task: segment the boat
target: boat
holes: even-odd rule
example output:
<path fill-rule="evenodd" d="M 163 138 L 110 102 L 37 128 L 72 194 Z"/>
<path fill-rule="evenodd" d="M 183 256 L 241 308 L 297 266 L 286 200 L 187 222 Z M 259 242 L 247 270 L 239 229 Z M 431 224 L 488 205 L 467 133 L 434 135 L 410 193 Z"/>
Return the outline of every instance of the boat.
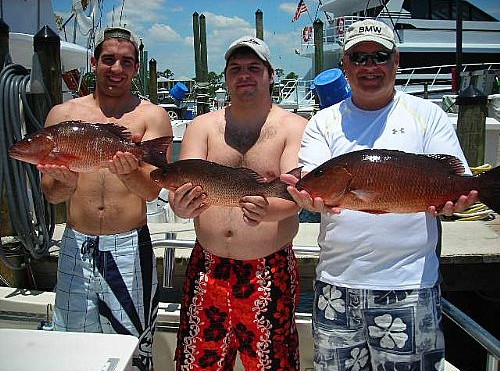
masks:
<path fill-rule="evenodd" d="M 34 239 L 43 241 L 43 246 L 20 247 L 19 237 L 2 237 L 3 256 L 0 262 L 0 313 L 0 358 L 17 360 L 16 356 L 29 352 L 28 360 L 17 361 L 16 368 L 22 370 L 47 369 L 50 361 L 59 357 L 60 350 L 45 345 L 66 343 L 68 360 L 85 366 L 78 356 L 92 354 L 95 361 L 97 354 L 88 345 L 97 341 L 95 334 L 78 334 L 77 339 L 64 338 L 63 334 L 51 330 L 51 315 L 54 299 L 55 274 L 58 255 L 58 244 L 65 224 L 60 222 L 53 225 L 54 229 L 33 233 L 34 227 L 27 234 L 34 234 Z M 154 341 L 155 369 L 166 370 L 173 369 L 173 357 L 175 349 L 176 333 L 179 323 L 179 299 L 187 258 L 194 243 L 194 227 L 192 221 L 177 218 L 168 208 L 167 195 L 164 191 L 158 199 L 148 205 L 148 223 L 153 234 L 153 242 L 159 270 L 160 294 L 161 303 Z M 464 269 L 470 269 L 471 276 L 486 276 L 490 279 L 499 273 L 500 258 L 496 242 L 500 233 L 497 220 L 487 222 L 478 221 L 467 225 L 445 224 L 445 239 L 443 243 L 443 272 L 446 288 L 450 290 L 462 290 L 464 284 L 474 285 L 469 279 L 463 280 L 458 277 Z M 309 294 L 319 250 L 316 243 L 318 223 L 301 223 L 295 243 L 299 258 L 302 290 L 305 294 L 302 298 L 300 307 L 296 314 L 301 356 L 301 370 L 313 370 L 313 350 L 311 328 L 310 299 Z M 495 366 L 500 358 L 498 341 L 466 316 L 464 321 L 461 315 L 452 315 L 456 312 L 453 306 L 449 306 L 448 313 L 480 342 L 479 349 L 486 349 L 485 360 Z M 115 337 L 101 334 L 103 344 L 116 344 L 116 349 L 110 349 L 108 355 L 102 361 L 103 365 L 92 369 L 129 369 L 132 342 L 117 342 Z M 190 120 L 172 120 L 175 138 L 175 143 L 179 144 Z M 36 191 L 18 191 L 24 199 L 28 193 L 31 199 L 36 200 Z M 489 262 L 473 270 L 470 266 L 479 260 Z M 78 342 L 77 352 L 71 352 L 73 341 Z M 456 371 L 454 367 L 448 362 L 445 367 L 447 371 Z M 498 290 L 499 279 L 488 284 Z M 43 218 L 33 211 L 34 218 L 38 222 Z M 6 364 L 2 361 L 2 370 L 10 371 Z M 477 284 L 484 289 L 484 279 Z M 236 370 L 243 370 L 242 365 L 238 363 Z M 57 363 L 61 370 L 68 366 Z M 51 364 L 50 370 L 59 369 Z"/>
<path fill-rule="evenodd" d="M 308 30 L 306 36 L 303 31 L 299 34 L 301 46 L 297 51 L 300 56 L 311 60 L 310 69 L 298 81 L 287 81 L 280 91 L 278 102 L 285 108 L 311 115 L 317 108 L 312 81 L 317 75 L 315 63 L 316 48 L 321 48 L 323 54 L 322 71 L 341 67 L 342 47 L 346 30 L 354 22 L 365 19 L 376 19 L 385 23 L 394 30 L 397 46 L 400 51 L 400 64 L 396 77 L 396 89 L 416 95 L 438 98 L 466 88 L 470 82 L 470 77 L 478 70 L 487 70 L 497 78 L 500 67 L 500 23 L 497 19 L 466 0 L 461 1 L 463 16 L 459 23 L 456 18 L 456 7 L 458 2 L 444 1 L 382 0 L 378 1 L 356 0 L 331 0 L 323 3 L 318 9 L 324 13 L 323 28 L 323 37 L 318 47 L 309 31 L 314 28 L 309 24 L 303 28 Z M 462 30 L 460 41 L 456 31 L 460 26 Z"/>
<path fill-rule="evenodd" d="M 9 62 L 20 65 L 29 70 L 36 69 L 38 61 L 34 57 L 34 49 L 33 44 L 34 36 L 41 32 L 48 33 L 52 32 L 60 38 L 60 47 L 61 67 L 63 79 L 63 99 L 66 100 L 78 95 L 86 93 L 82 90 L 82 79 L 85 73 L 90 71 L 91 48 L 94 38 L 98 31 L 99 5 L 100 0 L 88 1 L 86 12 L 82 7 L 82 2 L 78 0 L 73 0 L 71 6 L 71 16 L 65 23 L 57 24 L 51 0 L 26 0 L 24 1 L 8 1 L 3 7 L 2 18 L 9 28 Z M 70 33 L 71 37 L 67 38 Z"/>
<path fill-rule="evenodd" d="M 192 220 L 172 220 L 168 223 L 160 222 L 149 222 L 155 253 L 159 270 L 160 294 L 160 306 L 153 348 L 154 352 L 155 368 L 162 370 L 169 370 L 174 368 L 173 356 L 175 351 L 176 333 L 179 323 L 179 308 L 178 291 L 182 284 L 188 257 L 194 244 L 194 226 Z M 8 334 L 17 336 L 8 339 L 0 337 L 0 354 L 7 357 L 10 349 L 17 349 L 20 345 L 12 340 L 22 341 L 30 331 L 47 331 L 46 341 L 60 342 L 60 333 L 51 331 L 51 314 L 54 303 L 54 294 L 50 289 L 40 290 L 12 287 L 0 287 L 0 331 L 10 329 L 25 330 Z M 500 260 L 500 256 L 496 242 L 500 235 L 500 223 L 498 219 L 486 223 L 478 221 L 463 224 L 457 223 L 443 224 L 444 234 L 442 255 L 444 271 L 455 265 L 479 259 L 489 259 L 498 263 L 491 265 L 494 270 Z M 483 360 L 493 366 L 498 364 L 500 357 L 500 346 L 498 340 L 484 328 L 445 299 L 443 303 L 445 314 L 454 321 L 478 342 Z M 302 223 L 294 247 L 296 253 L 300 261 L 301 290 L 307 291 L 311 283 L 319 250 L 315 240 L 320 226 L 316 223 Z M 301 303 L 296 315 L 301 357 L 301 371 L 313 370 L 312 350 L 311 313 L 307 308 L 310 303 Z M 60 239 L 65 224 L 58 224 L 54 233 L 54 243 L 50 255 L 32 266 L 31 274 L 37 277 L 39 288 L 45 286 L 52 287 L 55 281 L 54 275 L 48 276 L 48 267 L 57 264 L 57 243 Z M 37 346 L 37 338 L 30 337 L 30 349 L 37 361 L 52 356 L 51 351 L 47 352 L 47 347 Z M 86 341 L 96 334 L 80 334 L 81 347 L 86 347 Z M 445 371 L 458 371 L 452 363 L 446 362 Z M 482 246 L 478 249 L 472 249 L 470 243 L 473 238 Z M 32 363 L 26 362 L 25 368 L 15 368 L 19 370 L 34 370 Z M 239 362 L 234 370 L 243 371 Z M 45 352 L 42 356 L 37 353 L 38 349 Z M 451 274 L 446 271 L 445 282 Z M 79 348 L 81 354 L 86 348 Z"/>
<path fill-rule="evenodd" d="M 325 2 L 319 9 L 325 13 L 323 59 L 324 69 L 341 67 L 341 54 L 345 32 L 352 23 L 365 19 L 376 19 L 387 24 L 394 30 L 397 46 L 400 51 L 400 69 L 446 65 L 457 65 L 457 36 L 456 1 L 433 1 L 391 0 L 372 1 L 360 0 L 331 0 Z M 461 0 L 463 15 L 461 24 L 462 30 L 461 55 L 463 64 L 484 64 L 500 62 L 500 22 L 495 18 L 466 0 Z M 309 37 L 307 41 L 302 40 L 302 48 L 299 55 L 314 59 L 314 39 Z M 314 68 L 304 78 L 313 79 Z"/>

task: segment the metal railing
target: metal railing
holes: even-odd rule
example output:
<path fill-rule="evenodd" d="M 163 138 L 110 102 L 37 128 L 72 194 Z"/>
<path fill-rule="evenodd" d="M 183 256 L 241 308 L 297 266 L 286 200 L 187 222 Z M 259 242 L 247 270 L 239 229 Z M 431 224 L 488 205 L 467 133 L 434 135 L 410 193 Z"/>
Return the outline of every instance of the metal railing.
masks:
<path fill-rule="evenodd" d="M 456 68 L 456 64 L 451 64 L 447 65 L 441 65 L 421 67 L 405 68 L 398 69 L 396 76 L 396 84 L 400 90 L 411 93 L 423 93 L 423 86 L 426 85 L 426 89 L 430 92 L 445 91 L 451 91 L 452 87 L 452 70 Z M 479 70 L 493 70 L 500 69 L 500 63 L 472 63 L 462 65 L 461 73 Z M 411 88 L 416 85 L 422 87 L 422 91 L 411 91 Z"/>
<path fill-rule="evenodd" d="M 443 313 L 451 320 L 467 333 L 467 335 L 474 339 L 478 343 L 487 351 L 486 371 L 499 371 L 500 351 L 500 342 L 491 334 L 471 318 L 444 298 L 442 298 L 442 305 Z"/>

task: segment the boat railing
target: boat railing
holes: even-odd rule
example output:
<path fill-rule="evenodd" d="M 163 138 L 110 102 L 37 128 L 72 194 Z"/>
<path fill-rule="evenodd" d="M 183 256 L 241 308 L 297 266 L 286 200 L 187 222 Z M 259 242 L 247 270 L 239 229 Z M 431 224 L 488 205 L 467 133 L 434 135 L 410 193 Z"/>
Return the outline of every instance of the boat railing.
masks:
<path fill-rule="evenodd" d="M 456 64 L 450 64 L 446 65 L 440 65 L 420 67 L 404 68 L 398 69 L 396 76 L 396 84 L 399 90 L 414 94 L 424 94 L 426 91 L 430 93 L 435 92 L 444 92 L 452 90 L 453 72 L 456 68 Z M 500 63 L 471 63 L 462 65 L 461 75 L 471 71 L 482 70 L 493 70 L 500 69 Z"/>
<path fill-rule="evenodd" d="M 284 108 L 293 109 L 299 109 L 305 107 L 310 107 L 315 104 L 314 97 L 314 93 L 311 87 L 312 81 L 310 80 L 288 79 L 280 80 L 278 96 L 278 104 Z"/>
<path fill-rule="evenodd" d="M 442 298 L 442 305 L 443 313 L 463 330 L 469 336 L 483 347 L 487 353 L 486 366 L 485 371 L 499 371 L 500 353 L 500 341 L 471 318 L 444 298 Z"/>
<path fill-rule="evenodd" d="M 442 298 L 442 309 L 444 314 L 466 332 L 471 338 L 482 346 L 487 351 L 486 371 L 498 371 L 500 358 L 500 342 L 490 333 L 471 318 L 444 298 Z M 152 240 L 153 248 L 164 248 L 164 261 L 163 284 L 164 288 L 172 288 L 173 271 L 175 260 L 175 249 L 192 249 L 196 242 L 192 240 L 178 240 L 174 238 L 172 233 L 167 232 L 164 239 Z M 305 256 L 318 257 L 320 249 L 319 246 L 302 246 L 298 245 L 293 247 L 295 254 Z"/>
<path fill-rule="evenodd" d="M 422 96 L 426 98 L 434 93 L 439 94 L 452 93 L 453 70 L 457 67 L 455 64 L 441 65 L 407 68 L 399 68 L 396 75 L 396 89 L 410 94 Z M 311 87 L 314 80 L 303 80 L 287 79 L 285 84 L 280 85 L 278 104 L 286 108 L 293 108 L 298 109 L 308 106 L 313 107 L 315 95 Z M 500 69 L 500 63 L 493 62 L 491 63 L 472 63 L 462 65 L 461 76 L 474 71 L 492 71 Z M 473 81 L 468 81 L 474 85 L 479 85 Z M 490 92 L 484 92 L 486 95 Z"/>
<path fill-rule="evenodd" d="M 164 239 L 153 239 L 152 242 L 153 248 L 164 248 L 163 257 L 163 288 L 172 288 L 173 275 L 175 259 L 175 249 L 192 249 L 196 242 L 192 240 L 179 240 L 174 238 L 174 233 L 166 231 Z M 295 246 L 293 247 L 295 254 L 303 256 L 318 256 L 319 252 L 319 246 Z"/>

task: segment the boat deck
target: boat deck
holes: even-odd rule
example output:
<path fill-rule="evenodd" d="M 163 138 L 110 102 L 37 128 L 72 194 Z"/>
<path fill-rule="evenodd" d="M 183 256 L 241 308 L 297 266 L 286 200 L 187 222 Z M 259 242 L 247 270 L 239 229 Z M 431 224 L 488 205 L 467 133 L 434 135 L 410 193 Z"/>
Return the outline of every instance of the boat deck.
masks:
<path fill-rule="evenodd" d="M 443 291 L 482 290 L 500 290 L 500 217 L 495 214 L 496 218 L 490 221 L 442 221 L 443 233 L 441 255 L 441 272 L 442 280 L 441 284 Z M 173 246 L 164 240 L 175 239 L 179 247 L 175 247 L 175 261 L 171 287 L 169 287 L 165 301 L 178 301 L 187 264 L 195 238 L 194 224 L 190 221 L 182 223 L 148 223 L 154 243 L 160 282 L 164 282 L 164 259 L 165 247 Z M 319 223 L 300 223 L 299 231 L 294 241 L 294 248 L 299 261 L 299 267 L 301 292 L 310 292 L 314 279 L 319 250 L 317 243 L 317 237 L 319 233 Z M 53 237 L 56 244 L 51 250 L 50 257 L 33 262 L 33 271 L 38 280 L 38 287 L 45 289 L 51 289 L 55 284 L 55 265 L 57 261 L 58 250 L 57 243 L 61 238 L 65 225 L 57 224 Z"/>

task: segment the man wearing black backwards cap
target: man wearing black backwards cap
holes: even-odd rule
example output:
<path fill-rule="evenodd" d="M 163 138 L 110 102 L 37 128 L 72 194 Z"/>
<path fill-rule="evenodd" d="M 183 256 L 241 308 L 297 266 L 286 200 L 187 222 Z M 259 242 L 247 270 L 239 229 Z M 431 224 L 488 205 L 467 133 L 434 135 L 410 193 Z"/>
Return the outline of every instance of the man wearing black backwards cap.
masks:
<path fill-rule="evenodd" d="M 150 180 L 149 174 L 155 167 L 141 162 L 129 152 L 117 152 L 107 168 L 85 173 L 75 173 L 64 166 L 52 165 L 39 165 L 38 169 L 43 173 L 42 184 L 45 195 L 51 203 L 66 202 L 67 216 L 66 228 L 60 246 L 53 327 L 60 331 L 118 333 L 139 337 L 139 345 L 133 361 L 136 370 L 152 369 L 152 344 L 158 304 L 156 262 L 151 243 L 146 219 L 146 201 L 151 201 L 159 195 L 160 188 Z M 91 63 L 96 75 L 96 89 L 94 93 L 74 99 L 52 108 L 46 120 L 46 126 L 51 126 L 63 121 L 76 120 L 92 123 L 115 123 L 125 127 L 132 133 L 141 136 L 143 141 L 164 136 L 173 136 L 168 114 L 161 107 L 140 99 L 130 92 L 133 77 L 137 74 L 139 67 L 137 38 L 127 29 L 120 27 L 106 28 L 97 41 Z"/>
<path fill-rule="evenodd" d="M 195 218 L 197 241 L 186 272 L 176 354 L 177 370 L 229 370 L 234 367 L 237 351 L 246 370 L 299 371 L 298 336 L 294 318 L 298 297 L 298 278 L 297 263 L 290 243 L 298 230 L 298 208 L 294 202 L 278 198 L 268 198 L 258 195 L 248 195 L 240 199 L 240 208 L 205 205 L 204 189 L 187 183 L 168 195 L 174 213 L 182 217 Z M 225 54 L 226 63 L 225 72 L 226 85 L 231 97 L 231 104 L 222 109 L 197 117 L 187 129 L 181 147 L 180 159 L 199 158 L 234 167 L 246 167 L 270 180 L 297 167 L 300 140 L 306 120 L 273 104 L 271 94 L 274 75 L 269 48 L 262 40 L 251 36 L 245 36 L 233 42 Z"/>
<path fill-rule="evenodd" d="M 308 193 L 289 186 L 290 192 L 299 205 L 311 211 L 322 212 L 319 242 L 321 250 L 316 272 L 315 295 L 313 310 L 313 333 L 315 344 L 315 370 L 444 370 L 444 341 L 440 301 L 438 248 L 440 240 L 440 230 L 435 206 L 430 207 L 427 213 L 399 214 L 374 214 L 325 206 L 321 198 L 312 199 Z M 467 168 L 467 164 L 452 125 L 444 112 L 434 103 L 395 90 L 395 77 L 399 62 L 399 56 L 393 32 L 386 24 L 369 19 L 350 24 L 345 35 L 343 66 L 352 90 L 352 96 L 317 113 L 309 122 L 305 130 L 298 161 L 307 173 L 329 159 L 349 152 L 366 149 L 389 149 L 421 154 L 443 153 L 458 157 Z M 477 191 L 460 197 L 455 205 L 450 200 L 440 212 L 447 214 L 464 209 L 476 200 Z M 353 188 L 351 197 L 368 198 L 373 197 Z M 283 174 L 282 179 L 294 184 L 298 179 Z"/>

